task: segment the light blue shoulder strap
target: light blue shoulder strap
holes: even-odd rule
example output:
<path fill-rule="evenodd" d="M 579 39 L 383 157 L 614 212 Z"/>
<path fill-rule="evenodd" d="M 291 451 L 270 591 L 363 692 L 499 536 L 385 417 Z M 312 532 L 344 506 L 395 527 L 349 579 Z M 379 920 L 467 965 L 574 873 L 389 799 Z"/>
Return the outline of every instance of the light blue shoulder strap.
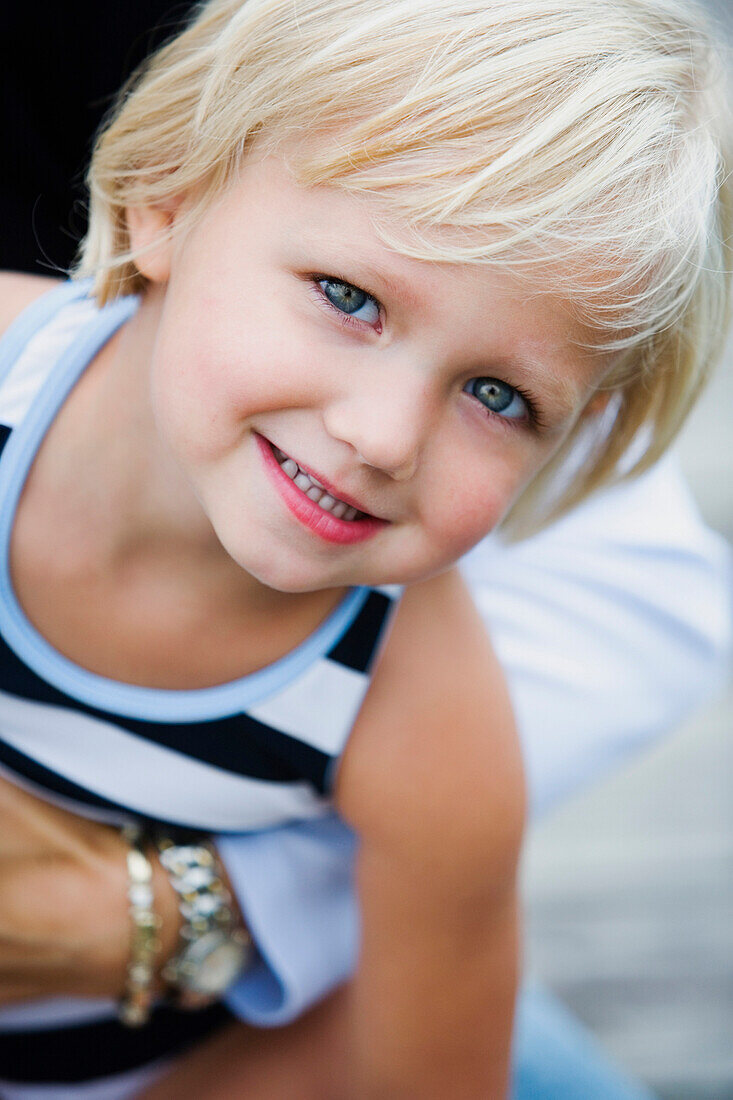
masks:
<path fill-rule="evenodd" d="M 60 284 L 36 299 L 22 311 L 0 339 L 0 383 L 36 333 L 52 319 L 61 308 L 70 302 L 87 297 L 91 286 L 91 279 L 71 280 Z"/>

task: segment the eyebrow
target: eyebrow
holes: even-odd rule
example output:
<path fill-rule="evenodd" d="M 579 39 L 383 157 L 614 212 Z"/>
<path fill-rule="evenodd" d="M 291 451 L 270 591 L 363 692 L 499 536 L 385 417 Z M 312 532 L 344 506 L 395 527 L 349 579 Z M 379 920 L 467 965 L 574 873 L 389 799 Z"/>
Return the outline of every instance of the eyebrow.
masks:
<path fill-rule="evenodd" d="M 332 253 L 333 271 L 323 270 L 324 274 L 340 275 L 381 301 L 386 296 L 397 299 L 412 308 L 425 303 L 423 297 L 414 291 L 408 281 L 404 277 L 385 268 L 385 261 L 381 258 L 376 262 L 344 252 L 344 239 L 325 240 L 319 239 L 316 247 Z M 308 244 L 307 238 L 302 237 L 303 244 Z"/>
<path fill-rule="evenodd" d="M 344 260 L 343 262 L 355 276 L 355 281 L 358 285 L 380 301 L 387 296 L 402 303 L 410 309 L 425 304 L 422 296 L 417 293 L 402 279 L 398 276 L 393 276 L 382 268 L 361 260 Z"/>
<path fill-rule="evenodd" d="M 545 362 L 522 356 L 504 356 L 496 360 L 491 369 L 500 371 L 507 376 L 507 381 L 511 384 L 513 380 L 520 384 L 525 384 L 530 392 L 543 406 L 549 404 L 554 415 L 558 414 L 564 419 L 574 412 L 582 400 L 583 388 L 581 384 L 557 373 L 555 369 L 549 368 Z"/>

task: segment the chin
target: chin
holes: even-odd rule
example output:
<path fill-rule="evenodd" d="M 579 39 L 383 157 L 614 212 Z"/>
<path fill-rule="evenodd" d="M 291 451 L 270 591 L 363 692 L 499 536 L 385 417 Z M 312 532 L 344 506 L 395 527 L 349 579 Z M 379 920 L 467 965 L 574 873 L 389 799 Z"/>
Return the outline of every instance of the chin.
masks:
<path fill-rule="evenodd" d="M 309 567 L 299 566 L 291 560 L 280 561 L 272 557 L 246 559 L 235 554 L 231 555 L 236 563 L 257 582 L 267 588 L 285 594 L 302 594 L 334 587 L 340 587 L 339 582 L 327 576 L 325 570 L 319 570 L 310 563 Z"/>
<path fill-rule="evenodd" d="M 314 578 L 304 578 L 294 574 L 282 573 L 270 570 L 262 573 L 250 573 L 260 583 L 271 590 L 285 594 L 304 594 L 331 588 L 341 587 L 338 584 L 323 580 L 318 580 Z"/>

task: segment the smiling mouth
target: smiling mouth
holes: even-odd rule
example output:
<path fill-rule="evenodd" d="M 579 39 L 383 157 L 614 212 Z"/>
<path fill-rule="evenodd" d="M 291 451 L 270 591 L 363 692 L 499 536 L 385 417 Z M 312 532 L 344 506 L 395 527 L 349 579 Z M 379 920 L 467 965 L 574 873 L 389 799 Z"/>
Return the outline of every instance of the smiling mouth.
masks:
<path fill-rule="evenodd" d="M 299 466 L 297 462 L 274 445 L 270 444 L 273 453 L 278 464 L 283 472 L 305 496 L 323 510 L 336 518 L 347 522 L 351 522 L 373 518 L 369 514 L 359 510 L 334 496 L 318 481 Z"/>

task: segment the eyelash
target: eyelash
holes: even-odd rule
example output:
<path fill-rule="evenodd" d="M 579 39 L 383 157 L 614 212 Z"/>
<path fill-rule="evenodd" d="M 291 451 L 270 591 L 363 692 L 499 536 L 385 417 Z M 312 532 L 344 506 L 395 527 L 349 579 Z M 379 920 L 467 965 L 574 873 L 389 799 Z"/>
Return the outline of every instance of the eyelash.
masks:
<path fill-rule="evenodd" d="M 310 278 L 313 291 L 319 304 L 326 307 L 329 313 L 347 328 L 356 328 L 363 329 L 363 325 L 372 332 L 381 333 L 382 329 L 381 319 L 383 314 L 383 308 L 378 298 L 365 288 L 353 284 L 342 278 L 325 274 L 312 274 Z M 328 282 L 340 284 L 365 294 L 376 306 L 379 312 L 379 321 L 374 325 L 354 317 L 338 309 L 330 300 L 320 286 L 320 282 Z"/>
<path fill-rule="evenodd" d="M 378 298 L 363 287 L 359 287 L 342 278 L 324 274 L 310 275 L 312 290 L 322 308 L 324 307 L 346 328 L 362 328 L 365 324 L 370 331 L 381 332 L 381 320 L 383 308 Z M 330 300 L 320 286 L 321 282 L 339 283 L 365 294 L 378 307 L 380 319 L 376 326 L 353 317 L 338 309 Z M 515 385 L 511 386 L 527 405 L 529 425 L 533 430 L 542 431 L 545 426 L 545 421 L 533 397 L 521 387 Z M 522 421 L 518 420 L 514 422 L 491 411 L 481 404 L 482 409 L 488 418 L 497 420 L 508 427 L 524 425 Z"/>
<path fill-rule="evenodd" d="M 531 427 L 538 431 L 542 431 L 546 426 L 546 422 L 540 409 L 539 409 L 535 400 L 528 392 L 514 385 L 515 390 L 522 397 L 526 404 L 529 412 L 529 418 Z"/>
<path fill-rule="evenodd" d="M 529 412 L 530 427 L 537 431 L 542 432 L 546 426 L 546 422 L 534 399 L 525 391 L 515 386 L 515 388 L 527 405 Z"/>

